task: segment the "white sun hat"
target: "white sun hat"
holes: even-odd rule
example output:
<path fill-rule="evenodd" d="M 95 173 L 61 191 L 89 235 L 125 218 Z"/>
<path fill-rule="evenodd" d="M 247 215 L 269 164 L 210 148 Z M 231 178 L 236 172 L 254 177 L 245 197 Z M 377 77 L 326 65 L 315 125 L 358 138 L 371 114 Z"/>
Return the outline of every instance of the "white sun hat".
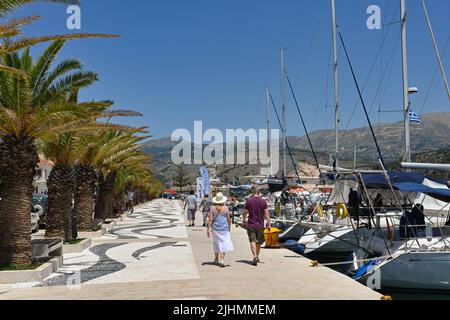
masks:
<path fill-rule="evenodd" d="M 216 204 L 222 204 L 226 203 L 228 199 L 221 193 L 218 193 L 213 199 L 213 203 Z"/>

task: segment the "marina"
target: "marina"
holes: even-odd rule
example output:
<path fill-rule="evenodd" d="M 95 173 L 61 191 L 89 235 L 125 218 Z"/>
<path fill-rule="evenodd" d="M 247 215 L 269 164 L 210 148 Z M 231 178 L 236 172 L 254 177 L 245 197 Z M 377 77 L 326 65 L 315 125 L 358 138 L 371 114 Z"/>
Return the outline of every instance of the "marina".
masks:
<path fill-rule="evenodd" d="M 450 3 L 437 0 L 390 0 L 368 5 L 358 0 L 284 0 L 279 3 L 230 0 L 189 2 L 178 0 L 145 2 L 137 0 L 127 8 L 117 1 L 51 0 L 0 0 L 0 229 L 0 300 L 92 300 L 115 300 L 176 301 L 171 316 L 209 318 L 210 308 L 181 301 L 235 301 L 238 312 L 278 317 L 276 301 L 341 301 L 450 300 L 450 95 L 447 77 L 450 48 L 448 17 Z M 235 316 L 233 307 L 218 316 Z M 268 302 L 247 305 L 246 301 Z"/>

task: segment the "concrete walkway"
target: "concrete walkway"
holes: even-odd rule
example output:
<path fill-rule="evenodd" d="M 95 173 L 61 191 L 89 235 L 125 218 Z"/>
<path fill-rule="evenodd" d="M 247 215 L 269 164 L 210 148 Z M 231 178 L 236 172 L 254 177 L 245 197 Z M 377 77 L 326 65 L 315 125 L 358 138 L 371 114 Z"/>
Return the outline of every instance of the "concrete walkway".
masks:
<path fill-rule="evenodd" d="M 271 249 L 263 250 L 261 258 L 263 263 L 256 267 L 249 265 L 251 256 L 245 230 L 233 227 L 232 236 L 236 250 L 226 258 L 227 268 L 223 269 L 213 265 L 212 243 L 206 236 L 206 229 L 202 227 L 186 228 L 179 201 L 156 200 L 140 209 L 115 227 L 106 235 L 93 241 L 92 247 L 80 254 L 64 255 L 65 267 L 42 283 L 29 285 L 0 286 L 0 299 L 77 299 L 229 299 L 233 300 L 258 299 L 347 299 L 351 300 L 380 299 L 380 295 L 345 276 L 326 268 L 311 268 L 308 260 L 284 249 L 275 250 Z M 199 213 L 197 225 L 201 225 L 201 218 Z"/>

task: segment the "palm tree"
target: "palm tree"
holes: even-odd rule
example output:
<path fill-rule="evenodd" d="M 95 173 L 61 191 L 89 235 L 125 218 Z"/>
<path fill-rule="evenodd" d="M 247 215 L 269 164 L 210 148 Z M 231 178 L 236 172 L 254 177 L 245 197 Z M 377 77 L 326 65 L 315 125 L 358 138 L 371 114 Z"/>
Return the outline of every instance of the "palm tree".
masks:
<path fill-rule="evenodd" d="M 140 163 L 137 163 L 133 165 L 124 167 L 118 171 L 114 186 L 114 195 L 118 204 L 123 204 L 123 196 L 126 191 L 139 190 L 138 196 L 141 195 L 145 197 L 149 196 L 154 197 L 162 192 L 162 184 L 155 179 L 149 167 L 149 163 L 144 162 Z"/>
<path fill-rule="evenodd" d="M 73 151 L 73 146 L 75 138 L 74 133 L 66 132 L 59 135 L 55 135 L 52 137 L 44 140 L 40 140 L 38 145 L 40 150 L 46 158 L 52 161 L 55 165 L 52 170 L 47 182 L 48 192 L 49 196 L 48 211 L 46 223 L 46 237 L 63 238 L 67 241 L 71 240 L 72 231 L 71 222 L 72 197 L 74 185 L 74 174 L 73 165 L 77 156 Z"/>
<path fill-rule="evenodd" d="M 62 93 L 70 87 L 70 83 L 81 82 L 83 77 L 73 78 L 67 83 L 59 82 L 55 79 L 48 85 L 48 89 L 35 87 L 36 82 L 43 74 L 35 74 L 36 78 L 32 79 L 31 68 L 31 58 L 29 54 L 20 56 L 16 53 L 21 50 L 29 51 L 28 47 L 44 42 L 85 38 L 101 38 L 116 37 L 115 35 L 95 34 L 76 34 L 43 36 L 31 38 L 21 37 L 21 27 L 41 18 L 37 16 L 33 16 L 11 20 L 0 24 L 0 38 L 5 40 L 0 46 L 0 200 L 0 266 L 9 264 L 26 265 L 31 264 L 31 244 L 29 211 L 31 207 L 32 182 L 34 169 L 38 159 L 36 151 L 35 140 L 52 131 L 62 131 L 76 127 L 83 110 L 80 106 L 72 105 L 63 105 L 56 103 Z M 28 0 L 1 0 L 0 5 L 0 17 L 5 16 L 23 5 L 38 1 Z M 56 0 L 52 2 L 69 3 L 79 3 L 76 1 Z M 47 62 L 41 66 L 41 71 L 47 72 Z"/>
<path fill-rule="evenodd" d="M 106 189 L 111 190 L 110 186 L 115 182 L 115 174 L 109 174 L 109 172 L 101 171 L 110 162 L 119 160 L 119 158 L 138 149 L 134 144 L 139 142 L 147 137 L 134 137 L 133 135 L 137 133 L 145 133 L 145 128 L 137 128 L 124 131 L 94 132 L 82 136 L 79 143 L 78 160 L 75 169 L 77 198 L 77 227 L 79 231 L 91 231 L 93 224 L 93 212 L 95 207 L 97 207 L 97 216 L 105 217 L 109 216 L 104 212 L 110 212 L 112 209 Z M 99 187 L 100 193 L 97 198 L 97 203 L 94 207 L 94 201 L 93 197 L 97 180 L 99 181 Z M 104 176 L 108 177 L 106 183 Z"/>
<path fill-rule="evenodd" d="M 95 217 L 98 219 L 103 219 L 112 218 L 113 216 L 114 185 L 119 171 L 123 168 L 129 166 L 136 166 L 143 163 L 148 163 L 150 160 L 149 156 L 142 151 L 143 147 L 139 142 L 144 140 L 148 137 L 138 137 L 132 136 L 127 133 L 119 132 L 111 133 L 111 141 L 121 141 L 117 143 L 104 154 L 99 154 L 98 160 L 99 176 L 98 196 L 95 209 Z"/>
<path fill-rule="evenodd" d="M 57 40 L 49 47 L 34 64 L 28 48 L 20 54 L 15 52 L 0 56 L 0 64 L 18 72 L 0 72 L 0 199 L 0 265 L 9 264 L 27 265 L 31 263 L 31 254 L 30 221 L 29 217 L 31 205 L 32 185 L 34 170 L 38 159 L 35 140 L 59 132 L 73 131 L 82 124 L 87 127 L 86 122 L 91 120 L 91 110 L 97 110 L 100 114 L 101 110 L 96 103 L 65 103 L 66 99 L 74 91 L 89 85 L 98 79 L 96 73 L 78 71 L 81 67 L 81 63 L 76 60 L 65 60 L 52 69 L 52 64 L 64 44 L 64 40 Z"/>

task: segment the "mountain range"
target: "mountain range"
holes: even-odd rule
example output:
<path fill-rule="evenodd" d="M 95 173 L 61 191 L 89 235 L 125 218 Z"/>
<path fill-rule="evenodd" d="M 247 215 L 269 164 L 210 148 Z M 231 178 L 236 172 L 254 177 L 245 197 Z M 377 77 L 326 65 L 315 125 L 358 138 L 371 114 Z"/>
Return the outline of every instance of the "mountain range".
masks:
<path fill-rule="evenodd" d="M 422 124 L 411 124 L 411 147 L 416 159 L 425 162 L 443 161 L 449 158 L 450 150 L 450 113 L 432 113 L 421 116 Z M 372 136 L 368 127 L 340 131 L 340 166 L 353 166 L 354 151 L 356 146 L 357 156 L 357 163 L 359 167 L 370 167 L 377 163 L 378 155 Z M 404 122 L 399 122 L 376 125 L 374 128 L 376 136 L 386 163 L 394 163 L 403 158 L 404 148 Z M 172 142 L 170 138 L 150 140 L 145 151 L 153 156 L 153 169 L 156 175 L 164 181 L 169 181 L 174 167 L 171 160 L 171 151 L 178 142 Z M 320 130 L 310 133 L 311 140 L 321 164 L 329 164 L 329 155 L 334 153 L 335 147 L 335 130 Z M 221 165 L 216 168 L 217 173 L 224 181 L 236 183 L 236 179 L 243 176 L 260 174 L 259 165 L 247 165 L 231 166 Z M 314 165 L 315 162 L 306 137 L 289 136 L 288 141 L 293 153 L 294 162 Z M 193 182 L 198 175 L 198 165 L 188 165 L 187 169 Z M 289 158 L 288 169 L 291 173 L 295 168 Z"/>

